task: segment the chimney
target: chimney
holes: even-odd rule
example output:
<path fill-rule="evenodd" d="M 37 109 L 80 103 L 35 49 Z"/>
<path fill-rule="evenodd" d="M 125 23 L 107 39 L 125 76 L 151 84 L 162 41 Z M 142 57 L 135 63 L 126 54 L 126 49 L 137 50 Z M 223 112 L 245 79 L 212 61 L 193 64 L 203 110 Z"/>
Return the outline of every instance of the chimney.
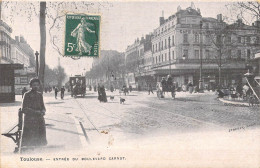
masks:
<path fill-rule="evenodd" d="M 164 21 L 165 23 L 164 17 L 160 17 L 159 19 L 160 23 L 160 27 L 163 23 L 164 25 Z"/>
<path fill-rule="evenodd" d="M 222 22 L 223 21 L 222 18 L 222 14 L 218 14 L 217 17 L 218 22 Z"/>
<path fill-rule="evenodd" d="M 150 35 L 147 34 L 145 38 L 147 41 L 149 39 Z"/>
<path fill-rule="evenodd" d="M 21 43 L 25 43 L 25 40 L 23 36 L 20 36 L 20 41 Z"/>
<path fill-rule="evenodd" d="M 19 42 L 19 36 L 15 36 L 15 41 L 18 42 Z"/>
<path fill-rule="evenodd" d="M 237 22 L 238 26 L 241 26 L 243 22 L 242 23 L 242 19 L 238 19 Z"/>
<path fill-rule="evenodd" d="M 256 20 L 258 21 L 255 21 L 254 25 L 259 28 L 260 28 L 260 20 Z"/>

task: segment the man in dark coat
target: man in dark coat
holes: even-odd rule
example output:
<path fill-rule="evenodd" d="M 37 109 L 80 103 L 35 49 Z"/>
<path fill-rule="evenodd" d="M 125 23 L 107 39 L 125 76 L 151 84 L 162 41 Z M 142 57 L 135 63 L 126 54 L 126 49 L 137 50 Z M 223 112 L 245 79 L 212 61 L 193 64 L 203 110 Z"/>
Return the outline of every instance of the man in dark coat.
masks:
<path fill-rule="evenodd" d="M 164 92 L 166 91 L 167 84 L 167 82 L 164 76 L 161 81 L 162 89 L 163 93 Z"/>
<path fill-rule="evenodd" d="M 22 140 L 22 146 L 43 146 L 47 145 L 46 134 L 45 121 L 43 116 L 45 115 L 46 110 L 44 105 L 43 98 L 42 94 L 38 91 L 40 87 L 40 83 L 39 79 L 33 78 L 30 82 L 30 87 L 33 88 L 29 91 L 25 93 L 22 105 L 22 112 L 25 114 L 24 119 L 24 126 Z"/>
<path fill-rule="evenodd" d="M 104 85 L 100 84 L 98 84 L 98 100 L 101 102 L 107 102 L 107 99 Z"/>
<path fill-rule="evenodd" d="M 27 91 L 27 90 L 25 86 L 22 91 L 22 99 L 24 95 Z"/>
<path fill-rule="evenodd" d="M 151 91 L 152 95 L 153 93 L 154 95 L 153 90 L 151 83 L 149 83 L 148 86 L 148 94 L 149 96 Z"/>
<path fill-rule="evenodd" d="M 55 87 L 55 99 L 57 99 L 57 95 L 59 91 L 57 87 Z"/>
<path fill-rule="evenodd" d="M 64 98 L 64 94 L 65 90 L 64 85 L 61 89 L 61 99 L 63 99 Z"/>

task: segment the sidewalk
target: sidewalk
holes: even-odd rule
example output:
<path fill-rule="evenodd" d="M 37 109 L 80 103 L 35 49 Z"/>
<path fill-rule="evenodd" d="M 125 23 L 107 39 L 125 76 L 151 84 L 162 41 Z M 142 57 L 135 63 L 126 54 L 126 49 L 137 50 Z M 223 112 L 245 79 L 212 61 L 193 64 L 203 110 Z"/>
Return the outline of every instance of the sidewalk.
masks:
<path fill-rule="evenodd" d="M 67 114 L 62 105 L 65 101 L 60 99 L 56 100 L 51 92 L 46 94 L 44 94 L 44 99 L 46 110 L 45 120 L 47 137 L 48 144 L 46 148 L 48 153 L 48 151 L 58 150 L 63 151 L 70 150 L 74 150 L 78 149 L 82 147 L 81 139 L 84 136 L 76 120 L 68 114 Z M 14 103 L 0 103 L 1 125 L 1 133 L 8 132 L 12 128 L 18 123 L 18 110 L 21 106 L 22 99 L 21 95 L 17 95 Z M 15 146 L 16 146 L 12 139 L 8 138 L 2 135 L 0 139 L 1 141 L 1 145 L 2 147 L 1 152 L 7 154 L 11 154 L 14 150 Z M 16 128 L 11 132 L 14 132 L 18 129 Z"/>

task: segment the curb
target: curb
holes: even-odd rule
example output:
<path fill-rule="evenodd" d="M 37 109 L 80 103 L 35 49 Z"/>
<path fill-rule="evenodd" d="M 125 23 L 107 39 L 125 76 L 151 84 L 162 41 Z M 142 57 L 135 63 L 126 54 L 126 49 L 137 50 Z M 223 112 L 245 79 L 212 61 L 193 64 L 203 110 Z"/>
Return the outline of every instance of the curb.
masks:
<path fill-rule="evenodd" d="M 219 102 L 220 101 L 225 105 L 229 105 L 243 107 L 249 107 L 249 104 L 248 103 L 238 102 L 231 101 L 227 100 L 222 99 L 224 98 L 219 98 Z"/>

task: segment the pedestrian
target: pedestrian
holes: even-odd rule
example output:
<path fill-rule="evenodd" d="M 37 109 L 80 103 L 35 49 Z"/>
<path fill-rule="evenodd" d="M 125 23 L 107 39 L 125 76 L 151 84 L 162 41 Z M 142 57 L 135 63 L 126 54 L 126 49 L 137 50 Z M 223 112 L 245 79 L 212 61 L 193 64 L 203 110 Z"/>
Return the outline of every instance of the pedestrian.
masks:
<path fill-rule="evenodd" d="M 132 86 L 130 84 L 129 87 L 130 93 L 132 90 Z"/>
<path fill-rule="evenodd" d="M 148 86 L 148 94 L 149 96 L 151 91 L 152 95 L 153 93 L 154 95 L 153 90 L 151 83 L 149 83 Z"/>
<path fill-rule="evenodd" d="M 193 85 L 191 81 L 189 81 L 187 85 L 187 90 L 189 90 L 190 95 L 193 91 Z"/>
<path fill-rule="evenodd" d="M 165 93 L 167 85 L 167 81 L 166 81 L 165 77 L 162 77 L 161 83 L 162 87 L 162 89 L 163 95 Z"/>
<path fill-rule="evenodd" d="M 55 87 L 55 99 L 57 99 L 57 95 L 59 91 L 57 87 Z"/>
<path fill-rule="evenodd" d="M 110 91 L 113 92 L 114 90 L 114 88 L 112 84 L 110 87 Z"/>
<path fill-rule="evenodd" d="M 30 84 L 31 90 L 25 93 L 24 98 L 22 104 L 22 112 L 25 114 L 24 119 L 24 124 L 21 147 L 22 146 L 43 146 L 47 145 L 46 132 L 44 116 L 46 111 L 43 100 L 43 98 L 42 94 L 38 91 L 40 87 L 40 80 L 36 78 L 32 78 L 34 79 L 31 79 Z"/>
<path fill-rule="evenodd" d="M 102 84 L 98 84 L 98 100 L 101 102 L 107 102 L 107 99 L 104 85 Z"/>
<path fill-rule="evenodd" d="M 64 98 L 64 94 L 65 90 L 64 85 L 61 89 L 61 99 L 63 99 Z"/>
<path fill-rule="evenodd" d="M 27 90 L 25 86 L 22 91 L 22 99 L 24 95 L 27 91 Z"/>

